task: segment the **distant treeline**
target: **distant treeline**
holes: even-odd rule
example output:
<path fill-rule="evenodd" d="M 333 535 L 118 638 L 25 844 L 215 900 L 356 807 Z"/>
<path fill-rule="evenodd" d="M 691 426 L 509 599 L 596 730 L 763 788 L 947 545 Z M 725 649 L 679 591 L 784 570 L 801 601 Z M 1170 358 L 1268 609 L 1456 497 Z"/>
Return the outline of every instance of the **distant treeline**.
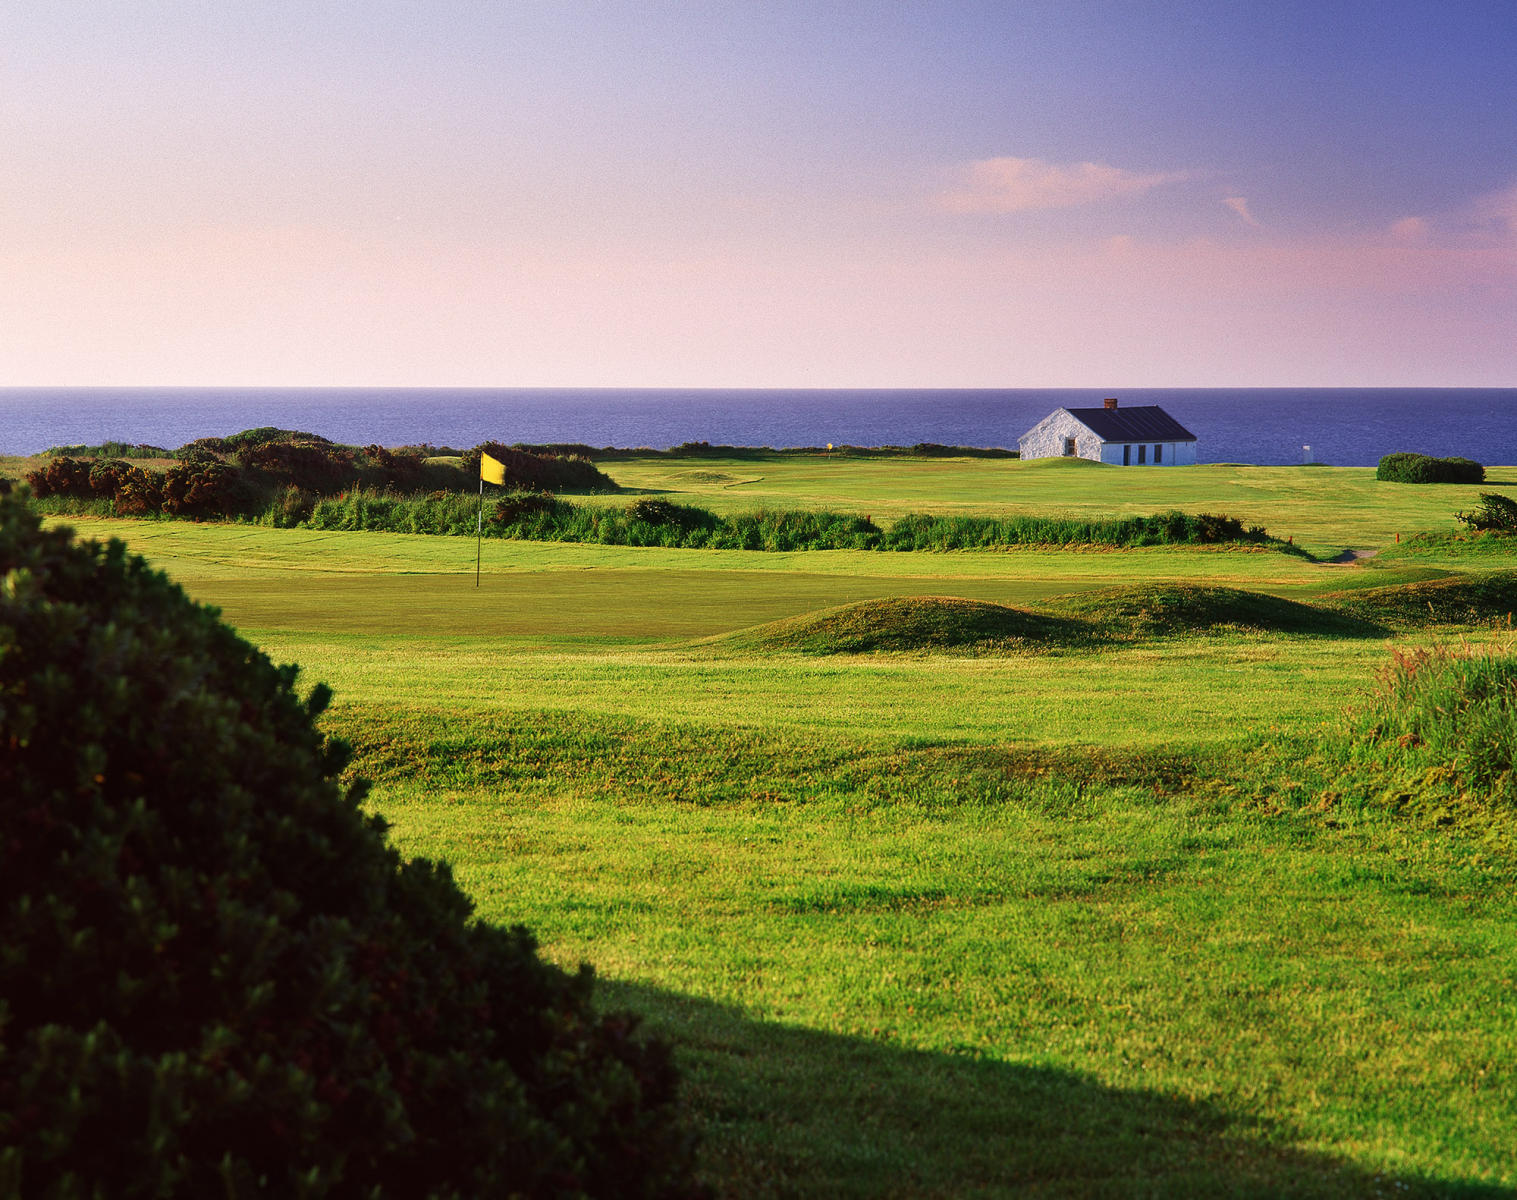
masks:
<path fill-rule="evenodd" d="M 578 457 L 595 461 L 610 461 L 653 458 L 684 459 L 697 458 L 753 460 L 781 457 L 831 456 L 838 457 L 956 457 L 1002 459 L 1017 459 L 1020 452 L 1004 448 L 955 446 L 926 442 L 905 446 L 892 445 L 869 447 L 846 445 L 776 448 L 714 444 L 704 441 L 688 441 L 664 450 L 648 448 L 593 447 L 580 443 L 515 444 L 517 449 L 535 453 Z"/>

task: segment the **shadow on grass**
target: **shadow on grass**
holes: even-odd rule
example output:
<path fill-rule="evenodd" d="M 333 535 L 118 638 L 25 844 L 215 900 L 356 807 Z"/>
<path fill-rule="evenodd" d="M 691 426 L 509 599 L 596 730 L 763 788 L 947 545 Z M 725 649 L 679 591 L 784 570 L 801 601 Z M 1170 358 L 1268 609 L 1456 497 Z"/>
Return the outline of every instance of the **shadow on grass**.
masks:
<path fill-rule="evenodd" d="M 1515 1197 L 1517 1190 L 1491 1185 L 1378 1175 L 1339 1158 L 1290 1145 L 1289 1132 L 1210 1103 L 1146 1090 L 1110 1088 L 1073 1072 L 897 1048 L 878 1042 L 752 1020 L 729 1006 L 602 978 L 598 985 L 601 1004 L 641 1012 L 649 1029 L 676 1043 L 686 1104 L 701 1134 L 701 1172 L 719 1197 L 960 1197 L 964 1196 L 1113 1197 L 1199 1196 L 1294 1197 L 1393 1196 Z"/>

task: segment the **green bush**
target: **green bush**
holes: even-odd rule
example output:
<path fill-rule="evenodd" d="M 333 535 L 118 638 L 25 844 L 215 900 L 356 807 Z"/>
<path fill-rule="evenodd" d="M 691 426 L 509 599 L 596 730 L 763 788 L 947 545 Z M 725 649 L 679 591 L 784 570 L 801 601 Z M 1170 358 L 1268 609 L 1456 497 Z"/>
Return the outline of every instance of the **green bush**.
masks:
<path fill-rule="evenodd" d="M 19 501 L 0 496 L 0 1194 L 23 1196 L 675 1196 L 691 1194 L 688 1141 L 673 1119 L 674 1079 L 665 1048 L 637 1037 L 632 1019 L 593 1013 L 589 968 L 571 975 L 539 959 L 528 932 L 479 924 L 443 864 L 401 860 L 359 805 L 363 787 L 340 778 L 347 752 L 316 729 L 325 689 L 297 697 L 294 667 L 278 667 L 119 544 L 74 543 L 66 531 L 45 531 Z"/>
<path fill-rule="evenodd" d="M 1475 530 L 1505 533 L 1517 533 L 1517 501 L 1500 494 L 1480 493 L 1478 506 L 1470 511 L 1456 514 L 1456 519 Z"/>
<path fill-rule="evenodd" d="M 1407 483 L 1479 483 L 1484 481 L 1485 469 L 1479 462 L 1459 457 L 1437 458 L 1415 453 L 1399 452 L 1382 456 L 1377 467 L 1377 480 Z"/>

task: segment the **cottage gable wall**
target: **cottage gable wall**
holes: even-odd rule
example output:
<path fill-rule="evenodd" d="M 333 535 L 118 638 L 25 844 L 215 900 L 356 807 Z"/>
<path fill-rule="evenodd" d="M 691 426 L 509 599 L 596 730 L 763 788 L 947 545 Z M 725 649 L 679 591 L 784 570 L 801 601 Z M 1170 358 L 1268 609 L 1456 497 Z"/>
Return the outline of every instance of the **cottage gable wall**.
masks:
<path fill-rule="evenodd" d="M 1075 456 L 1102 462 L 1102 442 L 1096 434 L 1062 407 L 1040 422 L 1019 439 L 1019 452 L 1022 459 L 1066 456 L 1066 439 L 1075 438 Z"/>

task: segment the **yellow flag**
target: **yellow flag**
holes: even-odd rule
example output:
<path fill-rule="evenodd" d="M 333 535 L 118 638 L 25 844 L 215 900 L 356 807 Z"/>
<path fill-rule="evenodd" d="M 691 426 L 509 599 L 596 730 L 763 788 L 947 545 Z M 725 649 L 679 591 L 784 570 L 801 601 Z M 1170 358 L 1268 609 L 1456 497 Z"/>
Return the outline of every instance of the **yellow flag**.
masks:
<path fill-rule="evenodd" d="M 482 481 L 501 486 L 506 484 L 505 465 L 487 453 L 482 452 L 480 462 L 480 477 Z"/>

